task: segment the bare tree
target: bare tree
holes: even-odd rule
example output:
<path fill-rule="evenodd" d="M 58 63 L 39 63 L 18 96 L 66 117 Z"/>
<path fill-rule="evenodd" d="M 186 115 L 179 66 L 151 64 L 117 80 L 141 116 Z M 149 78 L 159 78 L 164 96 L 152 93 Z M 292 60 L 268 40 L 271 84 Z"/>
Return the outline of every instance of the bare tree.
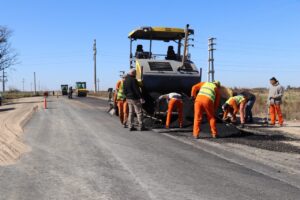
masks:
<path fill-rule="evenodd" d="M 8 68 L 17 63 L 17 55 L 9 42 L 9 40 L 12 34 L 12 31 L 6 27 L 2 26 L 0 26 L 0 70 L 2 70 L 6 68 Z"/>
<path fill-rule="evenodd" d="M 6 27 L 4 26 L 0 26 L 0 71 L 3 71 L 2 81 L 3 85 L 3 92 L 5 89 L 5 75 L 4 70 L 16 64 L 17 64 L 17 54 L 11 46 L 9 40 L 12 34 L 12 31 Z"/>

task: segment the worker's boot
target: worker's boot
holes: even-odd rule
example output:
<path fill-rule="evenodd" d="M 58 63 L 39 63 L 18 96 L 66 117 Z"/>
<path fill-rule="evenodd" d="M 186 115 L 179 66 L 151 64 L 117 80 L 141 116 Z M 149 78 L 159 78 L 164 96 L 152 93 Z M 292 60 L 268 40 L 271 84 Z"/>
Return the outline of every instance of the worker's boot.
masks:
<path fill-rule="evenodd" d="M 193 138 L 196 139 L 200 139 L 199 135 L 197 136 L 193 135 Z"/>
<path fill-rule="evenodd" d="M 240 126 L 240 128 L 245 128 L 245 124 L 243 123 L 241 123 Z"/>
<path fill-rule="evenodd" d="M 146 130 L 144 126 L 141 126 L 136 129 L 139 131 L 145 131 Z"/>
<path fill-rule="evenodd" d="M 130 127 L 129 130 L 130 131 L 134 131 L 137 130 L 133 127 Z"/>
<path fill-rule="evenodd" d="M 212 134 L 212 138 L 215 139 L 219 138 L 218 137 L 217 134 Z"/>

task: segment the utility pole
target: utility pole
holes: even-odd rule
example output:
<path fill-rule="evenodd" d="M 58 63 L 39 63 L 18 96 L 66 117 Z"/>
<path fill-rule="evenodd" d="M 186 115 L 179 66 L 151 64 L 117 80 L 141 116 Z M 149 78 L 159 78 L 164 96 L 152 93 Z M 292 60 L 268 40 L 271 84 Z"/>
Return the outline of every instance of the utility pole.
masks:
<path fill-rule="evenodd" d="M 7 79 L 6 73 L 4 67 L 2 70 L 3 72 L 2 77 L 2 81 L 1 79 L 2 83 L 2 91 L 5 92 L 5 82 L 7 81 L 6 77 Z"/>
<path fill-rule="evenodd" d="M 214 40 L 216 40 L 216 38 L 209 38 L 208 41 L 208 50 L 209 54 L 208 57 L 209 55 L 208 62 L 208 77 L 207 81 L 210 82 L 214 81 L 215 80 L 214 77 L 214 72 L 215 74 L 214 67 L 214 56 L 213 52 L 217 49 L 214 49 L 214 45 L 216 45 L 216 43 L 214 43 Z"/>
<path fill-rule="evenodd" d="M 96 39 L 94 39 L 93 49 L 94 53 L 94 91 L 96 94 L 97 90 L 97 84 L 96 69 L 96 56 L 97 52 L 96 43 Z"/>
<path fill-rule="evenodd" d="M 30 92 L 32 92 L 32 82 L 30 82 Z"/>
<path fill-rule="evenodd" d="M 99 86 L 100 81 L 99 78 L 97 78 L 97 90 L 99 93 L 100 89 L 99 91 L 100 85 Z"/>
<path fill-rule="evenodd" d="M 22 87 L 24 93 L 24 87 L 25 79 L 23 77 L 22 82 Z"/>
<path fill-rule="evenodd" d="M 185 35 L 184 44 L 184 48 L 182 60 L 182 65 L 183 67 L 185 63 L 187 58 L 188 44 L 189 28 L 189 24 L 187 24 L 185 30 Z"/>
<path fill-rule="evenodd" d="M 34 71 L 34 95 L 36 95 L 36 73 Z"/>

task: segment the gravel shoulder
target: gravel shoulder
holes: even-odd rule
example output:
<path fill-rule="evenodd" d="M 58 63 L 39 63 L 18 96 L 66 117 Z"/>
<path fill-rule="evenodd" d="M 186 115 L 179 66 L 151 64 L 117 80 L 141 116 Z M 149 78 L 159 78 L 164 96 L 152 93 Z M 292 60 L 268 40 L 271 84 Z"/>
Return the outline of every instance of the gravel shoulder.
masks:
<path fill-rule="evenodd" d="M 29 151 L 30 151 L 30 147 L 23 143 L 22 139 L 23 127 L 27 122 L 35 111 L 42 105 L 42 97 L 32 97 L 30 98 L 24 98 L 13 100 L 7 103 L 0 107 L 0 166 L 13 164 L 19 159 L 21 155 Z"/>

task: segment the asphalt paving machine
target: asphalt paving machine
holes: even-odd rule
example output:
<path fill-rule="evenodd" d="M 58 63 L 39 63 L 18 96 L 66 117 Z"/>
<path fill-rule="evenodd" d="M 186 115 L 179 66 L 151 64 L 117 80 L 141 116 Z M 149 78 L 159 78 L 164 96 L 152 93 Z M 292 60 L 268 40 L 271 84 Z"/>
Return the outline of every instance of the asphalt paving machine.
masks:
<path fill-rule="evenodd" d="M 130 68 L 135 68 L 137 72 L 136 77 L 141 86 L 145 103 L 143 106 L 145 113 L 149 118 L 164 121 L 166 116 L 167 107 L 167 103 L 163 101 L 157 104 L 157 100 L 160 95 L 172 92 L 176 92 L 183 95 L 184 107 L 184 114 L 185 122 L 189 122 L 192 123 L 193 115 L 193 103 L 189 98 L 192 86 L 201 81 L 201 70 L 197 68 L 188 52 L 190 44 L 189 45 L 190 37 L 194 34 L 194 30 L 189 28 L 188 24 L 185 29 L 178 28 L 156 27 L 141 27 L 136 29 L 129 33 L 130 47 Z M 161 52 L 162 50 L 161 46 L 167 42 L 168 47 L 164 50 L 167 54 L 158 54 L 153 51 L 155 45 Z M 148 47 L 145 51 L 142 44 L 148 43 Z M 133 53 L 133 44 L 136 43 L 136 51 Z M 176 44 L 176 50 L 173 49 Z M 173 117 L 174 121 L 177 117 Z"/>

